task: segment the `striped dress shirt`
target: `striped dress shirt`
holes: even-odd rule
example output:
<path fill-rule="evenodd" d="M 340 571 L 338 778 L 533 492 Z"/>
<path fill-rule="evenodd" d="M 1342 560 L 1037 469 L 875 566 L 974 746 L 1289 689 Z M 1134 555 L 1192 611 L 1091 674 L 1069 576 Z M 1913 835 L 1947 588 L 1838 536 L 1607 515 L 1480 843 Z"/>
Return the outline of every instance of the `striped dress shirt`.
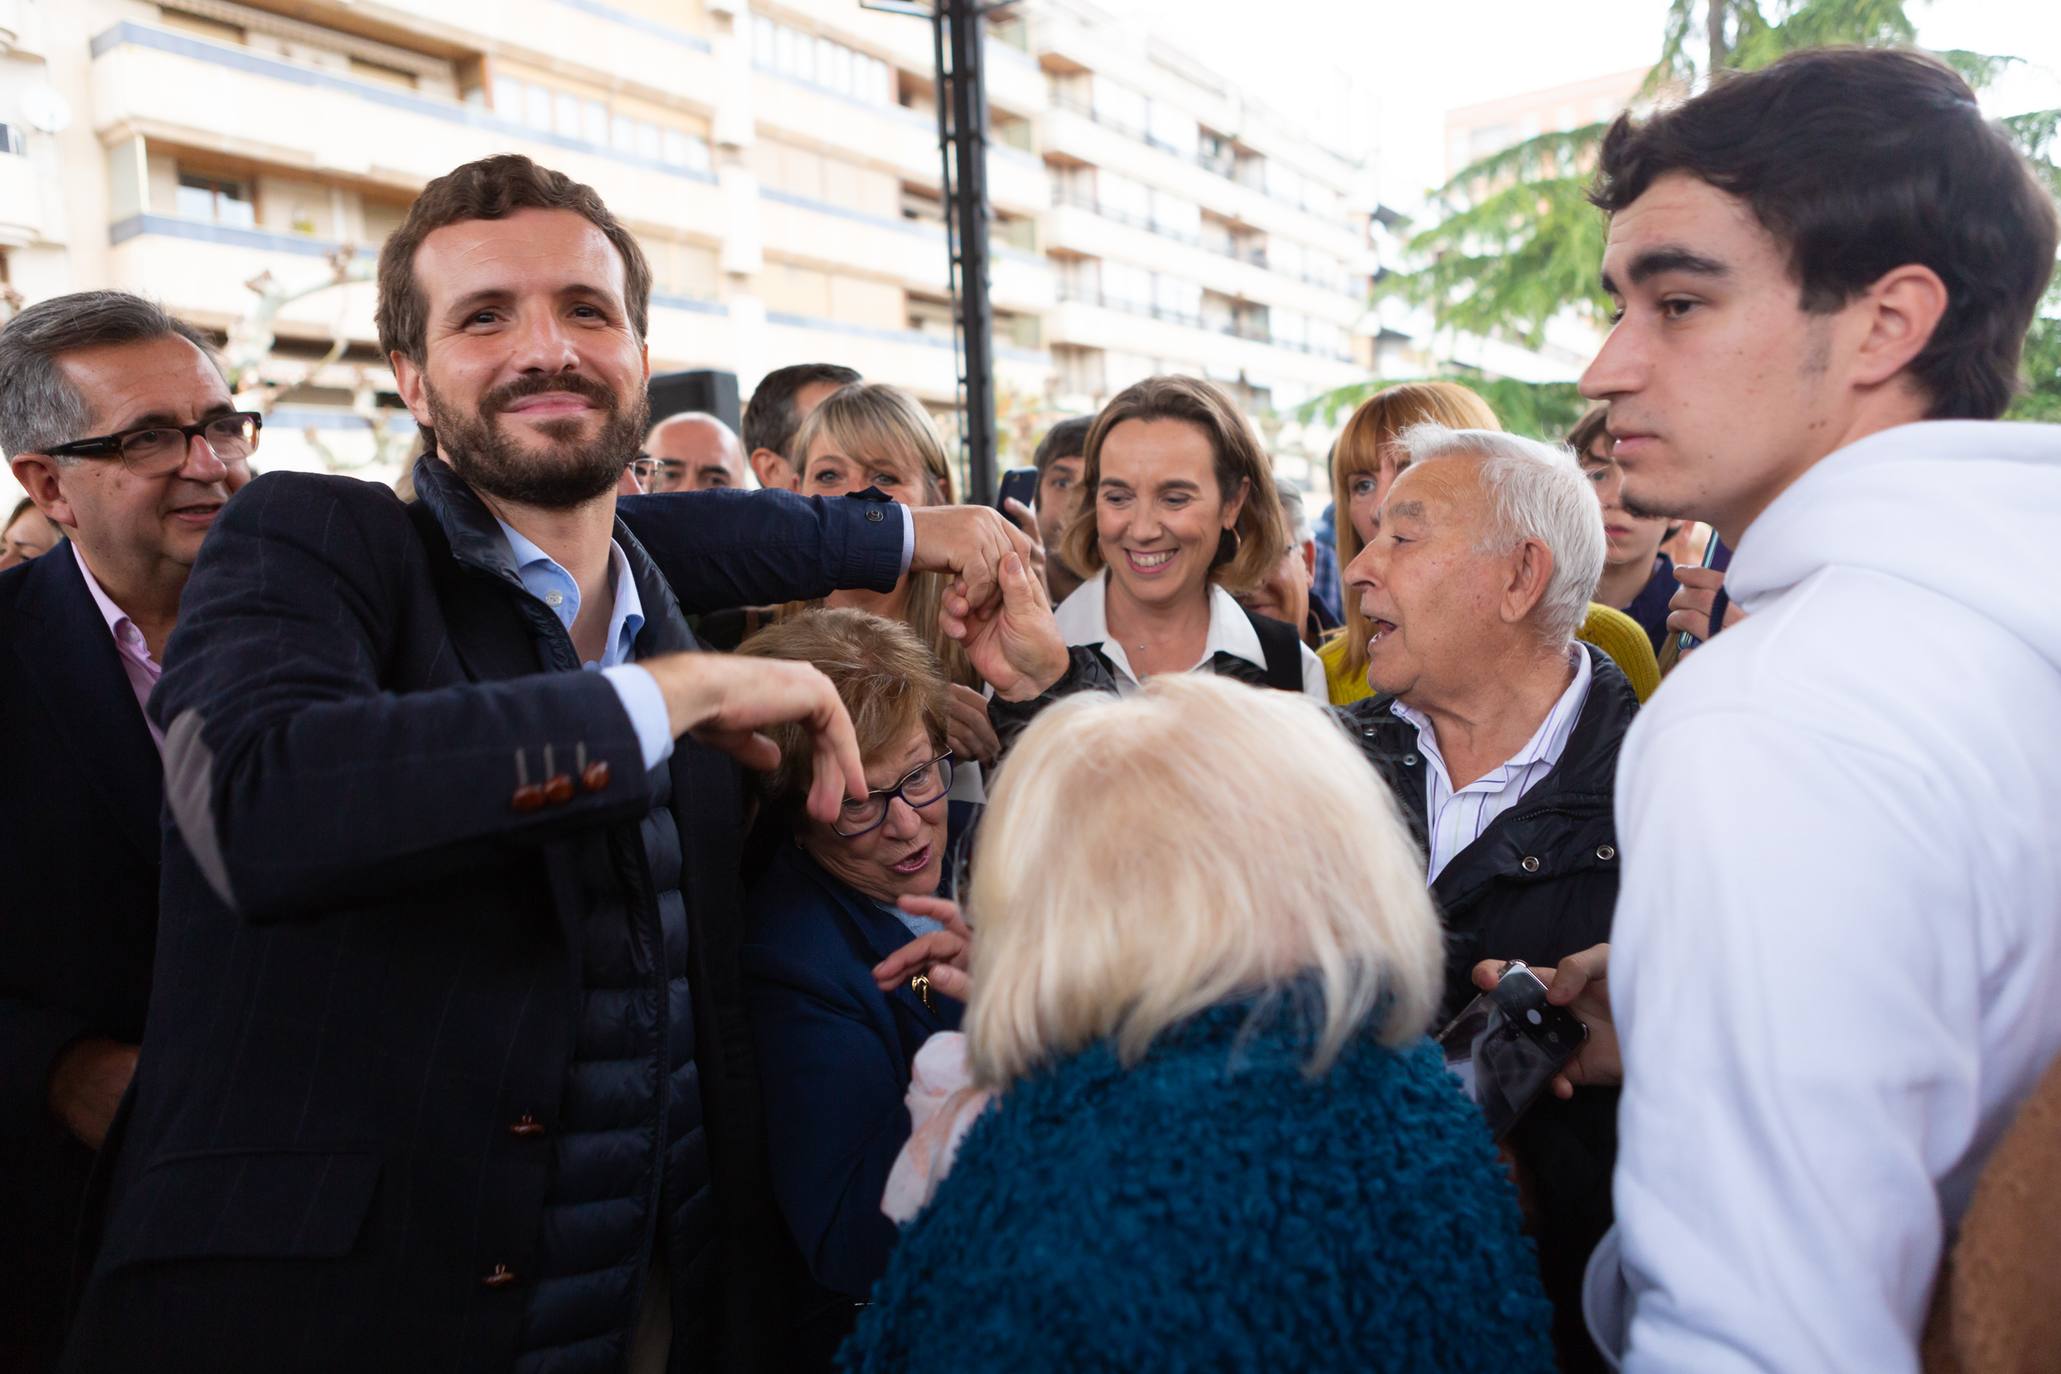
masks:
<path fill-rule="evenodd" d="M 1575 676 L 1524 747 L 1501 765 L 1457 791 L 1453 787 L 1430 718 L 1397 700 L 1390 705 L 1393 714 L 1417 727 L 1419 747 L 1426 761 L 1427 882 L 1435 882 L 1445 866 L 1479 837 L 1497 817 L 1513 807 L 1551 771 L 1561 757 L 1581 713 L 1593 674 L 1588 656 L 1577 644 L 1569 649 Z"/>

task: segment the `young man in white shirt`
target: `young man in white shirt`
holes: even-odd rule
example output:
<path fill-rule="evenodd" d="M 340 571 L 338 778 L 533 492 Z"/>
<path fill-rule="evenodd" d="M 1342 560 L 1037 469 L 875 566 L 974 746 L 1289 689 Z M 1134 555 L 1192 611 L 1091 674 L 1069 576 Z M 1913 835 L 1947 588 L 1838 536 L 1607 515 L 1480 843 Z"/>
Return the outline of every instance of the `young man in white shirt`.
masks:
<path fill-rule="evenodd" d="M 1911 1371 L 1935 1273 L 1988 1152 L 2061 1044 L 2061 769 L 2061 616 L 2034 577 L 2061 519 L 2061 428 L 1992 424 L 2011 398 L 2023 338 L 2055 262 L 2055 206 L 1951 70 L 1912 52 L 1837 50 L 1798 54 L 1640 123 L 1621 118 L 1605 139 L 1594 200 L 1612 216 L 1602 280 L 1620 313 L 1581 390 L 1607 403 L 1628 508 L 1709 520 L 1736 551 L 1728 588 L 1748 617 L 1699 653 L 1641 715 L 1626 741 L 1617 796 L 1625 869 L 1609 972 L 1626 1068 L 1615 1191 L 1621 1269 L 1591 1266 L 1591 1324 L 1628 1370 Z"/>

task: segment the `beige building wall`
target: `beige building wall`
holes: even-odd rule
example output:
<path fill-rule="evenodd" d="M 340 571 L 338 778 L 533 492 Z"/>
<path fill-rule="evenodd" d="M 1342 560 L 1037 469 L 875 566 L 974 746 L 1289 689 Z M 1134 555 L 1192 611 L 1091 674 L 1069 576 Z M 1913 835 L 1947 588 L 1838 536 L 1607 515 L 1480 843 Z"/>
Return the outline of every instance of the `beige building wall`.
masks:
<path fill-rule="evenodd" d="M 1615 119 L 1637 96 L 1649 71 L 1644 67 L 1585 80 L 1543 88 L 1496 100 L 1453 109 L 1445 118 L 1447 179 L 1482 158 L 1545 133 L 1563 132 Z"/>
<path fill-rule="evenodd" d="M 519 151 L 593 185 L 637 235 L 654 267 L 653 368 L 728 367 L 748 390 L 766 370 L 800 361 L 839 360 L 948 409 L 956 391 L 928 24 L 832 0 L 4 0 L 0 3 L 0 299 L 17 304 L 91 286 L 141 290 L 228 338 L 227 356 L 270 414 L 262 463 L 391 477 L 410 434 L 372 331 L 372 260 L 426 180 L 490 152 Z M 1114 40 L 1122 23 L 1079 0 L 1053 0 L 989 30 L 996 377 L 1006 413 L 1019 419 L 1087 409 L 1145 371 L 1172 367 L 1218 378 L 1263 409 L 1354 379 L 1353 332 L 1365 309 L 1364 245 L 1349 202 L 1361 169 L 1159 44 Z"/>

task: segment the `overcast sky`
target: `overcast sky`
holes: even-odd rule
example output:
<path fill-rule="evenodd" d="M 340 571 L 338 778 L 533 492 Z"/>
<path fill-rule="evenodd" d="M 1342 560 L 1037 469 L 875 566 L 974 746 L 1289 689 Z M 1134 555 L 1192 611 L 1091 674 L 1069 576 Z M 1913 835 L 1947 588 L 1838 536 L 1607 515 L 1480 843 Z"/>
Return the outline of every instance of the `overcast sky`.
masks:
<path fill-rule="evenodd" d="M 1253 94 L 1271 105 L 1294 106 L 1318 70 L 1347 65 L 1372 93 L 1373 126 L 1365 135 L 1380 146 L 1380 185 L 1384 200 L 1403 201 L 1443 179 L 1443 116 L 1447 109 L 1651 64 L 1659 49 L 1666 0 L 1344 0 L 1104 0 L 1106 7 L 1142 16 L 1161 34 L 1218 69 L 1243 76 Z M 2061 3 L 2044 0 L 1912 0 L 1924 44 L 2014 55 L 2027 59 L 2028 69 L 2002 83 L 1984 99 L 1995 115 L 2061 105 Z"/>

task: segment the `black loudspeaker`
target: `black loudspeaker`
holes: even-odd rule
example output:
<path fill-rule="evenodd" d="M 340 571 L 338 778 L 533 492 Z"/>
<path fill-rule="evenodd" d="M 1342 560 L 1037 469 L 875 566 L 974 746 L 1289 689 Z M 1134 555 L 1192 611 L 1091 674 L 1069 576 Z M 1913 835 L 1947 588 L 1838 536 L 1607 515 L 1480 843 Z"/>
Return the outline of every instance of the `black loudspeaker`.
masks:
<path fill-rule="evenodd" d="M 669 417 L 688 412 L 701 412 L 714 415 L 735 433 L 741 430 L 741 411 L 738 379 L 734 372 L 711 370 L 691 370 L 651 376 L 649 380 L 650 422 L 654 425 Z"/>

